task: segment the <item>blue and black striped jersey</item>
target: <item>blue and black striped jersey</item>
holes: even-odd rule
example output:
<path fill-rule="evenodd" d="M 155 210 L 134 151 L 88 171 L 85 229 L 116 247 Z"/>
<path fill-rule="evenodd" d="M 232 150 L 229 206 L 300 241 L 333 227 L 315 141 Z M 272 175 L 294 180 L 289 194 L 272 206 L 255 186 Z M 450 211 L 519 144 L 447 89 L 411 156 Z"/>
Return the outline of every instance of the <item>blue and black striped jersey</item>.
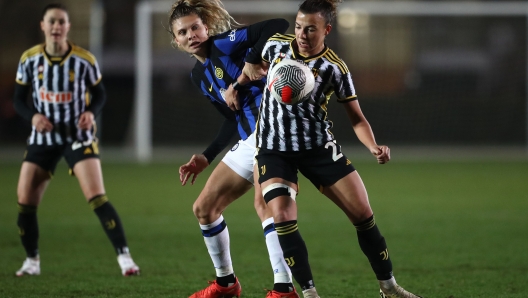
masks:
<path fill-rule="evenodd" d="M 218 136 L 204 153 L 210 162 L 229 143 L 228 136 L 233 136 L 227 131 L 231 125 L 227 122 L 236 122 L 240 138 L 245 141 L 255 130 L 263 91 L 265 84 L 265 78 L 259 81 L 250 82 L 238 91 L 238 95 L 241 109 L 237 111 L 233 111 L 228 108 L 223 95 L 230 85 L 235 82 L 242 72 L 245 62 L 256 64 L 262 63 L 261 52 L 268 39 L 276 33 L 284 33 L 289 25 L 285 19 L 272 19 L 248 26 L 231 30 L 209 38 L 209 51 L 205 64 L 197 61 L 191 73 L 192 81 L 217 109 L 222 113 L 226 120 Z M 233 134 L 237 131 L 233 129 Z"/>
<path fill-rule="evenodd" d="M 197 61 L 192 71 L 192 81 L 211 102 L 226 105 L 223 94 L 226 91 L 230 84 L 234 83 L 241 73 L 245 63 L 245 58 L 249 54 L 254 43 L 248 37 L 248 27 L 235 29 L 210 38 L 210 48 L 209 57 L 203 65 L 200 61 Z M 241 110 L 235 112 L 236 120 L 238 124 L 238 131 L 241 139 L 245 139 L 254 131 L 260 105 L 262 94 L 262 90 L 265 85 L 265 78 L 261 81 L 256 81 L 246 85 L 244 89 L 238 92 L 241 105 Z"/>

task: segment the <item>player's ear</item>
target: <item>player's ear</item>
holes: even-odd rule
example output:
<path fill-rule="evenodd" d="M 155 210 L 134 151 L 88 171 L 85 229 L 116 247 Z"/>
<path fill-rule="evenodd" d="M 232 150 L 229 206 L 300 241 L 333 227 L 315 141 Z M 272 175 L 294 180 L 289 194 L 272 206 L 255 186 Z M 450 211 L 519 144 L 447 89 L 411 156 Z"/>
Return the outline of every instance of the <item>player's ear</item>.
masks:
<path fill-rule="evenodd" d="M 332 25 L 331 24 L 327 24 L 326 28 L 325 29 L 325 36 L 329 34 L 330 33 L 332 29 Z"/>

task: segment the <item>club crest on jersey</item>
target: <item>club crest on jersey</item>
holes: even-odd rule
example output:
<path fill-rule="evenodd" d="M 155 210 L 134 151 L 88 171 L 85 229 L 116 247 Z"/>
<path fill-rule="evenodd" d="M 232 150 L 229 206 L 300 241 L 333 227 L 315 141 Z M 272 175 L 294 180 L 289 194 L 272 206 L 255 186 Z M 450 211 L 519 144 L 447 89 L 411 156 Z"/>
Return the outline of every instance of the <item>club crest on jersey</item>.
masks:
<path fill-rule="evenodd" d="M 41 73 L 44 71 L 44 66 L 43 65 L 39 65 L 38 68 L 38 72 Z"/>
<path fill-rule="evenodd" d="M 236 37 L 236 30 L 238 29 L 232 29 L 230 33 L 229 32 L 229 37 L 230 41 L 235 41 Z"/>
<path fill-rule="evenodd" d="M 215 74 L 218 79 L 222 79 L 223 77 L 223 70 L 220 68 L 215 66 Z"/>
<path fill-rule="evenodd" d="M 58 104 L 66 103 L 70 103 L 72 100 L 72 92 L 55 92 L 47 91 L 47 90 L 43 85 L 39 90 L 39 97 L 41 101 L 51 103 L 60 103 Z"/>

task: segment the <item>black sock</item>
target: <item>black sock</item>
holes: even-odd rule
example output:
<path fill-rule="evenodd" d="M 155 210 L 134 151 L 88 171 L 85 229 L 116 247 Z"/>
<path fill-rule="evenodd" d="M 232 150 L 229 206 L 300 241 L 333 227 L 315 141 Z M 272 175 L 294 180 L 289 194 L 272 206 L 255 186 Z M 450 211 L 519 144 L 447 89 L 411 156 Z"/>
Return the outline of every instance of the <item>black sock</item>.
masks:
<path fill-rule="evenodd" d="M 37 217 L 37 206 L 32 206 L 28 205 L 18 204 L 19 213 L 17 223 L 22 244 L 25 248 L 27 257 L 33 258 L 39 255 L 38 248 L 38 243 L 39 233 Z"/>
<path fill-rule="evenodd" d="M 98 195 L 88 201 L 90 205 L 98 217 L 108 237 L 112 243 L 115 249 L 117 254 L 128 253 L 128 248 L 124 230 L 119 217 L 116 211 L 105 195 Z"/>
<path fill-rule="evenodd" d="M 290 268 L 293 276 L 302 289 L 303 291 L 314 287 L 314 284 L 311 270 L 308 259 L 308 252 L 304 241 L 298 229 L 296 220 L 277 223 L 275 223 L 275 227 L 284 256 L 286 262 Z"/>
<path fill-rule="evenodd" d="M 388 280 L 393 276 L 392 269 L 392 265 L 386 243 L 384 238 L 381 234 L 376 224 L 373 215 L 365 221 L 355 226 L 356 227 L 359 244 L 363 252 L 367 257 L 378 280 Z"/>
<path fill-rule="evenodd" d="M 273 290 L 282 293 L 286 293 L 293 292 L 294 287 L 292 283 L 275 283 L 274 286 Z"/>
<path fill-rule="evenodd" d="M 216 277 L 216 280 L 217 284 L 223 287 L 228 287 L 230 283 L 231 284 L 234 284 L 236 281 L 234 273 L 229 275 L 221 277 Z"/>

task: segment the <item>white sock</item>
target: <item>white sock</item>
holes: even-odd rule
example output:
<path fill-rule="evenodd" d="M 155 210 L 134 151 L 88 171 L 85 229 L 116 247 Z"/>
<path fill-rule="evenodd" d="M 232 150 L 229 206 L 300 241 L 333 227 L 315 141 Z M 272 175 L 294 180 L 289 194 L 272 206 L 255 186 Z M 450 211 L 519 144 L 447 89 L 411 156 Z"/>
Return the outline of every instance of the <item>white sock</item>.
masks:
<path fill-rule="evenodd" d="M 279 242 L 277 233 L 274 228 L 269 227 L 267 230 L 266 227 L 273 224 L 273 218 L 271 217 L 262 222 L 267 247 L 271 264 L 274 274 L 274 283 L 292 283 L 292 277 L 290 269 L 284 259 L 283 252 Z"/>
<path fill-rule="evenodd" d="M 230 253 L 230 240 L 227 226 L 225 223 L 222 214 L 217 220 L 210 224 L 204 225 L 200 224 L 205 243 L 215 268 L 217 277 L 221 277 L 226 276 L 234 273 Z"/>

